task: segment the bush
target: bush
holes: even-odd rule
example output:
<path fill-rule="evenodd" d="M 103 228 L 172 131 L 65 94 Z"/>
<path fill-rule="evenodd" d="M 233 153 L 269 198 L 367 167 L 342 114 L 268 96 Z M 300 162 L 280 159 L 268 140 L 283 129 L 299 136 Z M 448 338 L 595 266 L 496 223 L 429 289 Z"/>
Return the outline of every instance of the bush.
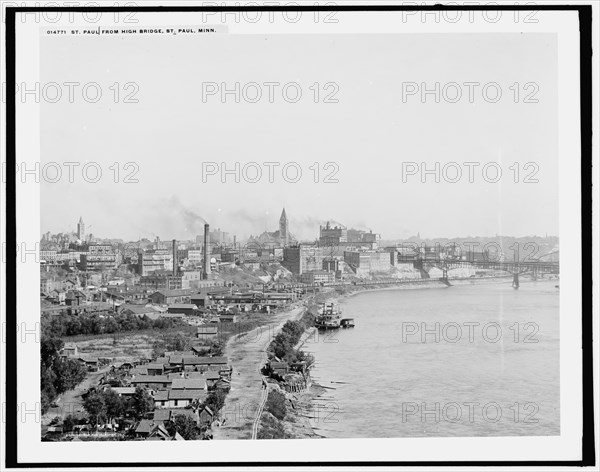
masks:
<path fill-rule="evenodd" d="M 261 427 L 256 438 L 261 439 L 286 439 L 290 437 L 285 434 L 283 425 L 275 418 L 269 415 L 264 415 L 261 421 Z"/>
<path fill-rule="evenodd" d="M 267 401 L 265 406 L 265 410 L 272 414 L 276 418 L 280 420 L 284 420 L 287 411 L 285 401 L 285 395 L 275 390 L 270 390 Z"/>
<path fill-rule="evenodd" d="M 188 416 L 181 414 L 174 416 L 174 419 L 167 424 L 167 430 L 171 436 L 174 436 L 176 432 L 180 434 L 185 440 L 196 440 L 198 437 L 199 430 L 194 420 Z"/>

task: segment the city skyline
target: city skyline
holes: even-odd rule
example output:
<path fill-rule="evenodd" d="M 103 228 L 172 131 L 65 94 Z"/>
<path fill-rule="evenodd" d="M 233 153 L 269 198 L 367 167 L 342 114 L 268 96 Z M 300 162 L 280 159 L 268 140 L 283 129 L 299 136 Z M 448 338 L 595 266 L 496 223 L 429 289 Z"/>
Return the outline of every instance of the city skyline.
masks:
<path fill-rule="evenodd" d="M 70 81 L 136 85 L 135 103 L 114 102 L 112 95 L 96 103 L 74 102 L 42 103 L 42 162 L 81 162 L 71 183 L 66 168 L 60 181 L 41 183 L 41 227 L 52 232 L 71 227 L 74 214 L 95 214 L 94 233 L 132 240 L 157 234 L 181 239 L 194 237 L 203 220 L 246 237 L 276 228 L 282 205 L 290 218 L 290 230 L 300 239 L 310 238 L 319 224 L 333 217 L 347 226 L 378 231 L 385 239 L 406 238 L 419 232 L 430 237 L 507 234 L 521 236 L 558 233 L 557 56 L 555 34 L 489 34 L 469 35 L 338 35 L 271 36 L 220 36 L 127 38 L 105 36 L 81 41 L 71 38 L 46 37 L 42 43 L 42 80 L 59 83 Z M 280 98 L 251 103 L 243 98 L 203 93 L 215 84 L 230 89 L 236 84 L 297 83 L 304 99 L 294 104 Z M 444 97 L 413 95 L 401 84 L 472 83 L 480 84 L 472 104 L 463 85 L 464 101 L 449 103 L 450 89 L 439 87 Z M 153 71 L 156 60 L 179 78 L 177 88 L 167 88 Z M 103 174 L 97 183 L 82 179 L 81 170 L 84 163 L 93 163 Z M 503 99 L 496 103 L 481 95 L 484 84 L 499 84 Z M 528 84 L 536 84 L 535 98 L 524 102 L 532 93 Z M 324 97 L 332 94 L 337 102 L 323 103 Z M 503 172 L 499 181 L 493 179 L 497 167 Z M 295 170 L 301 169 L 301 179 L 294 181 Z M 321 92 L 315 104 L 315 83 Z M 452 183 L 458 170 L 462 178 Z M 82 57 L 76 65 L 71 58 Z"/>
<path fill-rule="evenodd" d="M 375 230 L 374 233 L 379 234 L 382 240 L 386 240 L 419 239 L 427 240 L 442 239 L 459 239 L 471 237 L 478 238 L 499 238 L 503 237 L 514 238 L 534 237 L 545 238 L 558 238 L 558 234 L 538 234 L 516 235 L 505 234 L 485 235 L 480 234 L 451 236 L 438 235 L 434 236 L 422 235 L 418 230 L 416 233 L 404 238 L 386 238 Z M 154 233 L 147 235 L 141 236 L 135 239 L 127 239 L 114 234 L 108 235 L 98 235 L 91 232 L 87 232 L 85 237 L 92 237 L 96 240 L 111 239 L 115 240 L 120 239 L 127 242 L 143 240 L 153 241 L 158 237 L 161 241 L 165 241 L 169 242 L 174 238 L 166 233 L 162 235 Z M 72 234 L 77 236 L 81 241 L 85 242 L 85 240 L 79 237 L 79 227 L 82 222 L 84 229 L 87 224 L 81 215 L 77 224 L 71 226 L 75 229 L 51 230 L 43 230 L 40 235 L 42 239 L 49 233 L 53 235 L 64 234 Z M 247 236 L 236 234 L 228 230 L 228 226 L 223 226 L 213 227 L 211 224 L 211 230 L 225 231 L 229 234 L 231 239 L 234 235 L 238 241 L 244 241 L 251 237 L 255 237 L 267 232 L 275 226 L 269 227 L 265 230 L 252 233 Z M 195 235 L 186 238 L 176 239 L 190 242 L 195 241 L 203 235 L 201 230 Z M 332 218 L 318 222 L 317 230 L 320 225 L 324 225 L 328 222 L 343 224 Z M 362 231 L 372 231 L 372 228 L 357 228 L 344 225 L 351 229 Z M 318 230 L 312 238 L 303 239 L 302 241 L 313 241 L 318 239 Z"/>

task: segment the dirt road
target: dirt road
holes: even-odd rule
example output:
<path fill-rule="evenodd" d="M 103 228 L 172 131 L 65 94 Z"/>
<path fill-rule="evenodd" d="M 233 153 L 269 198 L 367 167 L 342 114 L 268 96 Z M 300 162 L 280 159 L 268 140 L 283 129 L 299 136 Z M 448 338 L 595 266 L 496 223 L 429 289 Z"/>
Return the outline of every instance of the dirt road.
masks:
<path fill-rule="evenodd" d="M 273 320 L 269 325 L 257 328 L 247 333 L 233 337 L 229 340 L 225 348 L 224 355 L 228 357 L 233 369 L 231 384 L 231 390 L 221 411 L 221 417 L 224 421 L 220 426 L 213 424 L 213 439 L 251 439 L 253 423 L 261 401 L 263 385 L 260 370 L 266 360 L 266 348 L 287 320 L 297 320 L 303 314 L 305 307 L 297 306 L 290 310 L 274 315 Z"/>
<path fill-rule="evenodd" d="M 55 403 L 59 406 L 52 408 L 50 408 L 42 418 L 42 424 L 45 425 L 49 423 L 54 417 L 59 416 L 64 418 L 71 414 L 78 412 L 83 411 L 83 398 L 80 396 L 87 391 L 91 387 L 97 384 L 100 378 L 110 370 L 110 364 L 96 372 L 88 373 L 84 380 L 72 390 L 65 392 Z"/>

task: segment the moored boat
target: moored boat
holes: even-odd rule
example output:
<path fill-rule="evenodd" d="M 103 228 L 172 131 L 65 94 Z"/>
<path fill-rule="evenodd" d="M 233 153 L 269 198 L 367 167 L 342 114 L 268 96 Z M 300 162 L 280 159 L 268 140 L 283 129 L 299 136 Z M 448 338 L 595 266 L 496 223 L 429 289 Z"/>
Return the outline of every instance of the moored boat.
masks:
<path fill-rule="evenodd" d="M 341 324 L 341 310 L 333 303 L 323 303 L 325 304 L 320 304 L 315 322 L 315 326 L 319 329 L 338 329 Z"/>
<path fill-rule="evenodd" d="M 352 318 L 343 318 L 345 319 L 341 319 L 341 324 L 339 325 L 343 328 L 351 328 L 355 327 L 354 319 Z"/>

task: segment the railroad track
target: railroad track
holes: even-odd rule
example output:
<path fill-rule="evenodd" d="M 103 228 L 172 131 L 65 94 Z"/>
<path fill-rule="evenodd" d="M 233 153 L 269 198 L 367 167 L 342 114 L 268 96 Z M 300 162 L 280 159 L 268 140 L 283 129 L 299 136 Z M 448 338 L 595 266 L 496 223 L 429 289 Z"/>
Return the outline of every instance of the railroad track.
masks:
<path fill-rule="evenodd" d="M 253 440 L 257 439 L 258 429 L 263 410 L 266 403 L 268 397 L 269 387 L 266 381 L 264 376 L 261 376 L 265 387 L 262 394 L 261 401 L 258 408 L 257 415 L 254 421 L 252 431 L 252 438 Z"/>

